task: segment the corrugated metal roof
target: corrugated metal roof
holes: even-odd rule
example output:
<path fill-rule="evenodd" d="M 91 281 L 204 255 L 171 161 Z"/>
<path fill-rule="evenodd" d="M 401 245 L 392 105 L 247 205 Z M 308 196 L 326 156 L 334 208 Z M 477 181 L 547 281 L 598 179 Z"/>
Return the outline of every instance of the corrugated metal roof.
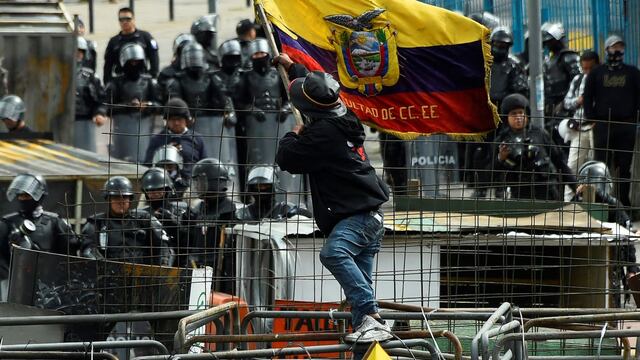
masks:
<path fill-rule="evenodd" d="M 143 166 L 104 156 L 48 140 L 38 139 L 34 140 L 0 140 L 0 180 L 10 180 L 19 172 L 31 172 L 40 174 L 49 179 L 74 179 L 92 177 L 105 177 L 115 175 L 129 176 L 142 174 L 147 168 Z"/>

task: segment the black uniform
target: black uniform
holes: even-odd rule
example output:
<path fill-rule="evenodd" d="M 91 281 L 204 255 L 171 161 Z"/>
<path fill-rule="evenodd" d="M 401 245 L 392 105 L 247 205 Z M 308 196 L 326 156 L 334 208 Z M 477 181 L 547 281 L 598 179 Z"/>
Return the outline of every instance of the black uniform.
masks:
<path fill-rule="evenodd" d="M 606 163 L 610 169 L 618 169 L 618 176 L 621 180 L 617 185 L 618 197 L 624 205 L 630 206 L 630 200 L 629 196 L 632 161 L 636 138 L 636 128 L 638 113 L 640 109 L 640 69 L 626 64 L 622 64 L 616 68 L 611 68 L 607 65 L 601 65 L 592 70 L 586 80 L 584 92 L 584 112 L 585 118 L 596 121 L 593 131 L 594 141 L 595 159 Z"/>
<path fill-rule="evenodd" d="M 95 74 L 97 63 L 97 51 L 96 49 L 97 45 L 95 41 L 87 40 L 87 50 L 84 57 L 82 62 L 82 66 L 92 70 Z"/>
<path fill-rule="evenodd" d="M 557 180 L 560 175 L 562 184 L 566 184 L 575 189 L 576 178 L 563 159 L 562 153 L 555 145 L 546 131 L 532 126 L 524 131 L 516 132 L 509 128 L 505 129 L 496 136 L 494 154 L 498 154 L 497 146 L 503 143 L 509 147 L 511 153 L 505 161 L 496 160 L 496 170 L 501 171 L 505 182 L 505 186 L 511 186 L 511 198 L 524 199 L 559 200 L 560 196 Z"/>
<path fill-rule="evenodd" d="M 213 74 L 208 72 L 203 72 L 199 77 L 194 77 L 185 71 L 181 71 L 175 74 L 174 79 L 170 80 L 167 87 L 168 97 L 178 97 L 184 100 L 188 105 L 191 110 L 193 116 L 197 119 L 198 115 L 218 115 L 227 111 L 233 111 L 233 104 L 230 98 L 225 95 L 223 91 L 223 85 L 218 77 L 213 76 Z M 209 109 L 218 109 L 213 111 L 195 110 L 204 108 Z"/>
<path fill-rule="evenodd" d="M 76 104 L 75 102 L 76 121 L 80 121 L 91 120 L 95 115 L 99 114 L 106 115 L 106 110 L 103 104 L 105 101 L 105 91 L 99 79 L 95 76 L 94 71 L 89 68 L 81 67 L 76 71 Z"/>
<path fill-rule="evenodd" d="M 503 98 L 510 94 L 519 93 L 528 98 L 529 90 L 526 76 L 522 67 L 511 57 L 507 57 L 504 61 L 498 62 L 494 62 L 491 67 L 491 77 L 490 98 L 493 103 L 499 108 Z"/>
<path fill-rule="evenodd" d="M 104 82 L 107 83 L 111 80 L 114 69 L 116 73 L 120 73 L 119 58 L 120 50 L 124 44 L 135 42 L 141 45 L 145 51 L 146 59 L 149 64 L 149 72 L 153 78 L 158 75 L 159 67 L 158 46 L 156 41 L 148 32 L 137 29 L 133 33 L 125 35 L 121 33 L 111 38 L 108 43 L 105 53 L 105 59 L 103 75 Z"/>
<path fill-rule="evenodd" d="M 158 87 L 160 93 L 162 97 L 163 102 L 167 102 L 168 87 L 169 83 L 174 80 L 178 72 L 180 72 L 180 65 L 179 60 L 174 60 L 171 64 L 162 69 L 158 75 L 157 79 Z"/>
<path fill-rule="evenodd" d="M 545 105 L 545 116 L 564 116 L 563 108 L 562 104 L 573 78 L 581 72 L 580 65 L 579 54 L 573 50 L 563 49 L 547 60 L 544 65 Z"/>
<path fill-rule="evenodd" d="M 139 210 L 152 214 L 161 223 L 162 227 L 169 239 L 169 247 L 175 251 L 175 261 L 174 266 L 181 267 L 188 267 L 187 253 L 188 251 L 188 223 L 184 221 L 192 217 L 189 214 L 190 209 L 187 203 L 182 201 L 171 199 L 165 199 L 160 201 L 160 205 L 155 204 L 145 207 Z"/>
<path fill-rule="evenodd" d="M 51 212 L 43 211 L 39 217 L 28 216 L 23 212 L 16 212 L 5 215 L 0 221 L 0 279 L 7 279 L 11 254 L 11 242 L 10 238 L 19 234 L 13 233 L 20 227 L 25 220 L 31 220 L 36 226 L 36 230 L 32 233 L 28 235 L 30 240 L 33 245 L 32 249 L 67 255 L 75 255 L 78 248 L 78 241 L 73 231 L 67 222 L 56 214 Z"/>
<path fill-rule="evenodd" d="M 82 230 L 82 234 L 84 238 L 82 253 L 87 256 L 99 259 L 105 259 L 144 264 L 150 264 L 170 266 L 174 260 L 169 244 L 169 238 L 163 230 L 162 225 L 157 219 L 146 211 L 138 209 L 127 211 L 125 217 L 116 217 L 103 213 L 98 214 L 88 219 Z"/>

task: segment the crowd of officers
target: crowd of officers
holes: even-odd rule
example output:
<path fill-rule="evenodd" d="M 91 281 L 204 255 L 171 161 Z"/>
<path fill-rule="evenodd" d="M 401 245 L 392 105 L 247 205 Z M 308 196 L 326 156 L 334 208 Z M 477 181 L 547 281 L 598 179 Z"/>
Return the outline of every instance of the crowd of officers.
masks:
<path fill-rule="evenodd" d="M 580 196 L 576 177 L 583 165 L 594 159 L 605 164 L 616 175 L 615 193 L 625 207 L 629 207 L 632 158 L 635 144 L 636 126 L 640 109 L 640 70 L 623 62 L 625 43 L 621 36 L 613 34 L 604 41 L 606 58 L 602 64 L 598 54 L 592 50 L 585 50 L 581 53 L 568 48 L 567 35 L 561 23 L 546 22 L 541 26 L 543 46 L 546 54 L 543 65 L 544 77 L 544 128 L 532 126 L 529 117 L 528 33 L 524 35 L 525 51 L 514 55 L 510 51 L 514 41 L 509 28 L 499 25 L 499 19 L 487 12 L 469 16 L 491 29 L 490 41 L 493 60 L 491 67 L 490 98 L 500 114 L 502 122 L 496 131 L 488 135 L 484 142 L 460 142 L 458 148 L 465 170 L 465 177 L 473 190 L 473 197 L 483 198 L 491 195 L 490 189 L 496 198 L 559 200 L 569 201 Z M 406 154 L 407 148 L 402 141 L 386 134 L 379 134 L 382 141 L 382 153 L 388 181 L 393 187 L 395 193 L 401 193 L 407 189 Z"/>
<path fill-rule="evenodd" d="M 7 277 L 12 245 L 69 255 L 169 266 L 192 267 L 211 266 L 228 279 L 230 287 L 233 256 L 223 255 L 234 247 L 232 239 L 225 239 L 225 229 L 239 223 L 311 215 L 303 201 L 288 203 L 278 190 L 282 182 L 292 183 L 292 175 L 276 169 L 275 158 L 278 139 L 295 125 L 282 82 L 271 62 L 270 50 L 266 39 L 257 36 L 259 31 L 253 21 L 243 20 L 236 27 L 238 37 L 218 44 L 216 33 L 217 16 L 212 14 L 201 17 L 192 24 L 190 33 L 178 34 L 173 45 L 173 60 L 169 66 L 159 69 L 157 43 L 149 33 L 136 28 L 133 9 L 123 8 L 117 13 L 121 31 L 109 41 L 106 49 L 103 74 L 104 87 L 95 72 L 97 51 L 94 43 L 79 36 L 77 46 L 75 146 L 92 151 L 96 150 L 95 128 L 111 117 L 110 155 L 114 158 L 145 164 L 150 167 L 139 180 L 146 207 L 136 206 L 133 180 L 119 175 L 109 178 L 102 190 L 106 210 L 88 218 L 77 235 L 63 218 L 42 208 L 47 192 L 46 181 L 39 175 L 26 173 L 17 175 L 7 190 L 7 200 L 17 202 L 19 211 L 4 216 L 0 222 L 0 279 Z M 30 131 L 24 124 L 25 108 L 19 96 L 11 95 L 0 100 L 0 115 L 10 131 Z M 153 119 L 161 115 L 166 126 L 159 132 L 152 135 Z M 237 201 L 240 192 L 243 202 Z"/>

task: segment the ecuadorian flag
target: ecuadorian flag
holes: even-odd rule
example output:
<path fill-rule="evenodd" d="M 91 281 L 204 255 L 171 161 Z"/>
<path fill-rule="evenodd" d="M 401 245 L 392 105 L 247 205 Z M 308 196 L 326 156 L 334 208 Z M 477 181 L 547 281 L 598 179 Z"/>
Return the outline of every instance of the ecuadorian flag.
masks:
<path fill-rule="evenodd" d="M 498 120 L 496 108 L 491 104 L 488 94 L 491 56 L 488 41 L 489 30 L 474 21 L 445 9 L 423 4 L 415 0 L 257 0 L 263 7 L 279 38 L 283 51 L 311 70 L 320 70 L 333 74 L 342 84 L 342 100 L 364 122 L 371 126 L 406 139 L 426 134 L 441 133 L 460 136 L 475 136 L 484 134 L 494 129 Z"/>

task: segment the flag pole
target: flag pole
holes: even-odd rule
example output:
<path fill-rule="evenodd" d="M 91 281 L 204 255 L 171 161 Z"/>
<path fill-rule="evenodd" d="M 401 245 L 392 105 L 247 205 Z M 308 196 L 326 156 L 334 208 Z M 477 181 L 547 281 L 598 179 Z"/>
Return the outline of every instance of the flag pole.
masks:
<path fill-rule="evenodd" d="M 267 40 L 269 44 L 274 57 L 277 57 L 280 53 L 277 47 L 274 37 L 273 30 L 264 10 L 263 5 L 255 1 L 255 6 L 256 12 L 260 21 L 265 34 Z M 288 98 L 290 98 L 289 89 L 289 80 L 287 72 L 283 65 L 279 64 L 278 63 L 277 67 L 281 80 L 284 83 Z M 291 106 L 292 111 L 297 125 L 302 125 L 304 124 L 301 114 L 295 107 Z"/>

